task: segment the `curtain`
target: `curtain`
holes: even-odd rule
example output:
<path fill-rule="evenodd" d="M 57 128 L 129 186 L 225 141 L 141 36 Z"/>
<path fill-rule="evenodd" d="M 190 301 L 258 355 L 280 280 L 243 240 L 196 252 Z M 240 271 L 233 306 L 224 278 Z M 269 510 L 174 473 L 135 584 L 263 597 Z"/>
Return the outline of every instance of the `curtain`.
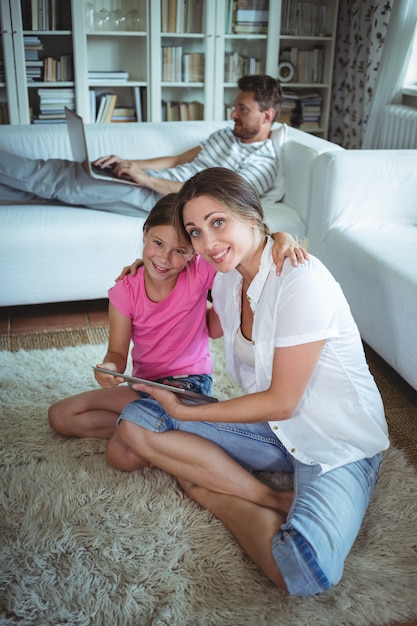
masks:
<path fill-rule="evenodd" d="M 364 133 L 368 120 L 377 74 L 394 0 L 344 0 L 340 0 L 335 54 L 334 73 L 329 133 L 329 140 L 338 144 L 345 148 L 361 148 Z M 417 0 L 410 0 L 411 3 L 417 4 Z M 395 0 L 400 4 L 405 0 Z"/>
<path fill-rule="evenodd" d="M 385 106 L 390 103 L 400 103 L 402 98 L 402 88 L 411 52 L 417 18 L 417 0 L 395 0 L 380 61 L 379 68 L 374 88 L 372 100 L 369 110 L 369 120 L 363 138 L 362 147 L 370 149 L 380 147 L 379 138 L 383 125 L 383 120 L 385 112 Z"/>

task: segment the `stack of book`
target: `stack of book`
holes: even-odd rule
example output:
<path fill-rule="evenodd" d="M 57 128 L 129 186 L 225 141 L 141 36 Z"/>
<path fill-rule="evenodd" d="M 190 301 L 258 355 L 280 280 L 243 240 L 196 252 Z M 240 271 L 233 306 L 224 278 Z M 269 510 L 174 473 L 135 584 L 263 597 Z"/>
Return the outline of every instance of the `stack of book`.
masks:
<path fill-rule="evenodd" d="M 161 0 L 161 33 L 202 33 L 203 0 Z"/>
<path fill-rule="evenodd" d="M 95 89 L 90 89 L 89 93 L 90 99 L 90 117 L 91 121 L 97 123 L 120 122 L 128 122 L 141 121 L 146 118 L 146 88 L 136 86 L 132 88 L 132 104 L 124 103 L 117 106 L 117 96 L 113 93 L 97 93 Z M 127 93 L 125 89 L 123 94 Z"/>
<path fill-rule="evenodd" d="M 117 70 L 89 70 L 88 73 L 88 79 L 89 83 L 94 84 L 118 83 L 123 82 L 127 82 L 129 78 L 129 74 L 127 71 Z"/>
<path fill-rule="evenodd" d="M 71 81 L 73 78 L 73 72 L 72 55 L 62 55 L 57 59 L 50 57 L 46 57 L 43 62 L 44 72 L 44 76 L 43 80 L 46 82 L 52 82 Z"/>
<path fill-rule="evenodd" d="M 71 7 L 70 0 L 25 0 L 21 2 L 22 8 L 23 30 L 43 31 L 56 30 L 71 30 Z"/>
<path fill-rule="evenodd" d="M 183 50 L 182 46 L 162 46 L 162 81 L 167 82 L 182 82 L 182 58 Z"/>
<path fill-rule="evenodd" d="M 322 111 L 322 96 L 318 93 L 307 93 L 303 95 L 299 95 L 299 101 L 301 105 L 301 112 L 302 118 L 301 125 L 301 129 L 309 131 L 314 130 L 319 130 Z"/>
<path fill-rule="evenodd" d="M 32 35 L 24 35 L 24 49 L 26 69 L 26 74 L 27 82 L 42 81 L 43 73 L 43 60 L 39 59 L 39 54 L 44 48 L 43 44 L 39 38 L 39 37 Z"/>
<path fill-rule="evenodd" d="M 37 91 L 39 98 L 39 114 L 33 118 L 33 123 L 65 123 L 65 107 L 74 110 L 75 108 L 75 96 L 74 89 L 70 88 L 61 88 L 57 89 L 53 88 L 47 88 L 43 89 L 38 89 Z"/>
<path fill-rule="evenodd" d="M 314 49 L 304 50 L 298 50 L 298 64 L 297 68 L 298 82 L 303 83 L 319 83 L 323 82 L 324 66 L 324 46 L 314 46 Z"/>
<path fill-rule="evenodd" d="M 225 54 L 225 83 L 235 83 L 242 75 L 265 74 L 265 62 L 254 57 L 248 57 L 235 52 Z"/>
<path fill-rule="evenodd" d="M 112 123 L 135 122 L 136 120 L 135 107 L 114 107 L 113 114 L 111 120 Z"/>
<path fill-rule="evenodd" d="M 281 35 L 301 36 L 305 37 L 310 36 L 326 36 L 327 32 L 327 5 L 321 2 L 305 2 L 293 0 L 283 0 L 282 4 L 281 23 Z"/>
<path fill-rule="evenodd" d="M 299 94 L 292 91 L 284 90 L 283 94 L 284 98 L 283 102 L 281 106 L 281 110 L 278 121 L 281 123 L 292 125 L 293 121 L 293 112 L 299 98 Z"/>
<path fill-rule="evenodd" d="M 190 53 L 185 51 L 182 58 L 183 80 L 185 82 L 204 82 L 204 67 L 205 57 L 204 53 L 200 53 L 194 52 Z"/>
<path fill-rule="evenodd" d="M 188 102 L 166 101 L 162 100 L 162 121 L 185 121 L 202 120 L 204 115 L 204 108 L 203 104 L 197 101 Z"/>
<path fill-rule="evenodd" d="M 269 0 L 238 0 L 237 1 L 230 0 L 228 19 L 229 24 L 228 29 L 228 33 L 245 34 L 266 34 L 268 30 Z"/>

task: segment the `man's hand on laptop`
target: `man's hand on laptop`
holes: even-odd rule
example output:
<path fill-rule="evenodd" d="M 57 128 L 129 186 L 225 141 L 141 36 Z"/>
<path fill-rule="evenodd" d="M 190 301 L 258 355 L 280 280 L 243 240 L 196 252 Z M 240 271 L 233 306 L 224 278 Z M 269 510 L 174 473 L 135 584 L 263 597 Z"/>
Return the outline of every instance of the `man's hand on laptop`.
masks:
<path fill-rule="evenodd" d="M 101 157 L 94 162 L 94 165 L 104 170 L 107 169 L 111 169 L 114 175 L 120 178 L 130 179 L 140 186 L 146 186 L 149 181 L 149 177 L 140 166 L 140 161 L 136 160 L 126 160 L 114 155 L 108 155 L 110 156 Z"/>

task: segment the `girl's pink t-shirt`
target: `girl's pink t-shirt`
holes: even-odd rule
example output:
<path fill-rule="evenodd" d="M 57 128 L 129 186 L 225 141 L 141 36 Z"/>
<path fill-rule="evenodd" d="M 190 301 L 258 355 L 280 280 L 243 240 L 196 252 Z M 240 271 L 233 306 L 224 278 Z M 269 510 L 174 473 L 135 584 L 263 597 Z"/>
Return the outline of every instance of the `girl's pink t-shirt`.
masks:
<path fill-rule="evenodd" d="M 212 286 L 216 270 L 197 254 L 188 265 L 179 275 L 175 287 L 165 300 L 157 303 L 150 300 L 147 295 L 144 283 L 144 267 L 140 268 L 134 277 L 128 275 L 114 285 L 108 292 L 110 302 L 125 316 L 132 320 L 132 339 L 133 343 L 132 356 L 133 365 L 132 375 L 150 380 L 155 380 L 168 376 L 177 376 L 193 374 L 212 374 L 212 361 L 209 349 L 206 315 L 207 292 Z"/>

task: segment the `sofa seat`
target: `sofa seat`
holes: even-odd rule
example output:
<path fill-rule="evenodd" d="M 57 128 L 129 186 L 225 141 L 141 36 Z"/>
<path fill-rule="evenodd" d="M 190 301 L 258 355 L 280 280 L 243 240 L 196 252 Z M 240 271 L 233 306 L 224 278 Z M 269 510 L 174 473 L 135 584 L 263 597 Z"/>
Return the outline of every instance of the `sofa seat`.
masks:
<path fill-rule="evenodd" d="M 123 266 L 141 255 L 143 219 L 82 208 L 76 208 L 44 203 L 31 203 L 0 206 L 1 224 L 1 300 L 14 305 L 33 303 L 97 299 L 106 297 L 107 293 L 103 285 L 110 287 Z"/>
<path fill-rule="evenodd" d="M 417 254 L 412 254 L 412 250 L 417 251 L 417 227 L 398 224 L 361 224 L 344 230 L 330 229 L 324 242 L 322 253 L 327 260 L 327 264 L 342 286 L 360 330 L 362 338 L 413 386 L 417 389 Z"/>
<path fill-rule="evenodd" d="M 313 196 L 320 205 L 313 207 L 311 213 L 318 222 L 314 225 L 310 224 L 310 232 L 314 231 L 314 252 L 321 259 L 339 282 L 346 296 L 363 339 L 412 386 L 417 388 L 417 150 L 365 150 L 322 154 L 315 162 L 315 171 L 322 187 L 320 199 L 313 187 Z"/>

